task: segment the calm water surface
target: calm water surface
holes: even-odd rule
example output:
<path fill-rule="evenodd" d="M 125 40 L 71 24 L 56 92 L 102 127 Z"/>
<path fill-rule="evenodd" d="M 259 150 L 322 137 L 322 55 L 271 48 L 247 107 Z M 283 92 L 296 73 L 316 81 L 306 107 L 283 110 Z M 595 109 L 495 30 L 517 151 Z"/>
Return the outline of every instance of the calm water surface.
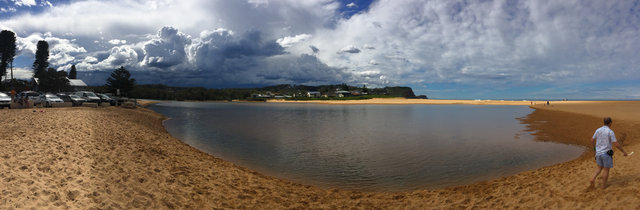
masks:
<path fill-rule="evenodd" d="M 163 124 L 171 134 L 188 144 L 213 155 L 268 175 L 323 187 L 378 191 L 390 191 L 439 188 L 449 186 L 466 184 L 512 174 L 574 159 L 583 152 L 583 148 L 577 146 L 535 141 L 518 119 L 531 113 L 531 109 L 524 106 L 421 105 L 326 105 L 304 104 L 237 103 L 193 102 L 162 102 L 149 108 L 170 118 Z"/>

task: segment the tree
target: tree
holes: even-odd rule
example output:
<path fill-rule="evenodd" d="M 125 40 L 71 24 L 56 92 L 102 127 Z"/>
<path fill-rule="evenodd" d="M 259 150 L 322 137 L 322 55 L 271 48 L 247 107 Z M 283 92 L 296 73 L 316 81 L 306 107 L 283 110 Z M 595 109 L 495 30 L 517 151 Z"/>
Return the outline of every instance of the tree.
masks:
<path fill-rule="evenodd" d="M 130 71 L 126 70 L 122 65 L 121 67 L 112 72 L 109 78 L 107 78 L 107 87 L 109 88 L 110 92 L 115 93 L 119 89 L 122 94 L 126 96 L 133 89 L 135 85 L 135 79 L 129 77 L 131 77 Z"/>
<path fill-rule="evenodd" d="M 49 49 L 48 51 L 49 46 L 47 42 L 43 40 L 42 40 L 37 43 L 37 48 L 35 56 L 35 60 L 33 64 L 34 76 L 35 78 L 39 78 L 41 77 L 43 73 L 45 73 L 47 69 L 49 64 L 48 61 L 49 53 Z"/>
<path fill-rule="evenodd" d="M 344 83 L 340 85 L 340 89 L 344 91 L 349 91 L 350 90 L 349 86 L 345 83 Z"/>
<path fill-rule="evenodd" d="M 13 80 L 13 73 L 12 68 L 16 50 L 16 40 L 15 33 L 11 31 L 5 30 L 0 31 L 0 53 L 1 57 L 0 62 L 0 76 L 6 76 L 7 71 L 6 70 L 7 66 L 11 63 L 11 77 Z"/>
<path fill-rule="evenodd" d="M 70 90 L 70 87 L 66 71 L 57 71 L 53 68 L 48 68 L 47 71 L 41 73 L 38 82 L 38 87 L 40 91 L 47 92 L 61 92 L 65 91 Z"/>
<path fill-rule="evenodd" d="M 71 69 L 69 73 L 69 79 L 77 79 L 77 73 L 75 65 L 73 65 L 72 64 Z"/>

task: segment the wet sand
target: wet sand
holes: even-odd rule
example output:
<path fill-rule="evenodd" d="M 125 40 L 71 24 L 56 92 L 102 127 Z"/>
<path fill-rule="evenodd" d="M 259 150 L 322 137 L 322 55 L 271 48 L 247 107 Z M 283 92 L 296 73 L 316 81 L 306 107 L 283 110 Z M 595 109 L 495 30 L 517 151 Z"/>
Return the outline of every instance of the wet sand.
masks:
<path fill-rule="evenodd" d="M 163 116 L 146 109 L 100 108 L 77 107 L 71 108 L 37 109 L 45 112 L 35 112 L 31 109 L 19 110 L 0 109 L 0 209 L 23 208 L 148 208 L 156 209 L 179 208 L 199 209 L 222 208 L 258 208 L 262 209 L 303 208 L 475 208 L 609 208 L 640 209 L 640 153 L 624 158 L 619 151 L 614 157 L 615 166 L 610 176 L 610 186 L 606 189 L 588 189 L 588 181 L 595 166 L 591 150 L 587 148 L 584 155 L 575 160 L 480 183 L 435 190 L 420 190 L 409 192 L 358 192 L 314 187 L 265 176 L 196 150 L 169 135 L 162 126 Z M 555 103 L 550 106 L 535 105 L 536 110 L 521 119 L 540 141 L 550 141 L 587 146 L 595 128 L 601 127 L 603 116 L 611 116 L 614 120 L 613 129 L 627 151 L 639 151 L 638 140 L 640 133 L 639 102 Z"/>

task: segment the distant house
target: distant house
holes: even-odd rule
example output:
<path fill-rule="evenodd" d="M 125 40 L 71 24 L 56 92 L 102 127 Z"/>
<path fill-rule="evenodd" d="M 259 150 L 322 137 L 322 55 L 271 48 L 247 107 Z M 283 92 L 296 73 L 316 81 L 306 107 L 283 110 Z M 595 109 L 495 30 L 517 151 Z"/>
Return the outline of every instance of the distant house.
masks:
<path fill-rule="evenodd" d="M 272 98 L 272 96 L 271 95 L 263 94 L 252 94 L 252 98 L 261 99 L 265 99 Z"/>
<path fill-rule="evenodd" d="M 337 91 L 335 92 L 338 98 L 339 97 L 348 97 L 352 95 L 351 92 L 347 91 Z"/>
<path fill-rule="evenodd" d="M 311 91 L 307 92 L 307 97 L 314 98 L 322 96 L 320 95 L 322 94 L 318 91 Z"/>
<path fill-rule="evenodd" d="M 73 90 L 76 91 L 84 90 L 89 86 L 81 80 L 79 79 L 68 79 L 69 81 L 69 83 Z"/>

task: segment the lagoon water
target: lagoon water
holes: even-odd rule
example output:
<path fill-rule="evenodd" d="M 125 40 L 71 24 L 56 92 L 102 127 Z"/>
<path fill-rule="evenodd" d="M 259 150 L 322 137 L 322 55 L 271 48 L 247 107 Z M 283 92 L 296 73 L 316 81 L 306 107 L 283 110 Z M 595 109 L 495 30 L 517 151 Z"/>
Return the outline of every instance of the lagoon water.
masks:
<path fill-rule="evenodd" d="M 438 188 L 466 184 L 491 179 L 574 159 L 583 152 L 583 147 L 547 142 L 535 141 L 518 118 L 527 116 L 533 110 L 524 106 L 424 105 L 336 105 L 257 103 L 175 102 L 164 102 L 148 107 L 168 117 L 164 124 L 169 133 L 196 148 L 213 155 L 267 175 L 322 187 L 374 191 L 395 191 Z"/>

